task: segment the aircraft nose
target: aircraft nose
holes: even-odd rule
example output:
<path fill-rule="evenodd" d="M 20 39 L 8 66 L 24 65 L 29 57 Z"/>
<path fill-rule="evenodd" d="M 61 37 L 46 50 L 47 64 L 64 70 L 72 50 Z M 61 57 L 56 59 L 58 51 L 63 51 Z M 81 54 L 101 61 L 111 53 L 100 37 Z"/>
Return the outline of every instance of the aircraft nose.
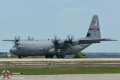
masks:
<path fill-rule="evenodd" d="M 10 51 L 12 53 L 16 52 L 16 48 L 11 48 Z"/>

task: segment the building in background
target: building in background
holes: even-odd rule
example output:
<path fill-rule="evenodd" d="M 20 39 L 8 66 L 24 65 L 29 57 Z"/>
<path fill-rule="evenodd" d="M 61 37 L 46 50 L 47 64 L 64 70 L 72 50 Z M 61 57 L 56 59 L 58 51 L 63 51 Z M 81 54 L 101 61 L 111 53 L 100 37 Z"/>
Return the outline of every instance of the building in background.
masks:
<path fill-rule="evenodd" d="M 11 53 L 9 52 L 0 52 L 0 57 L 11 57 Z"/>

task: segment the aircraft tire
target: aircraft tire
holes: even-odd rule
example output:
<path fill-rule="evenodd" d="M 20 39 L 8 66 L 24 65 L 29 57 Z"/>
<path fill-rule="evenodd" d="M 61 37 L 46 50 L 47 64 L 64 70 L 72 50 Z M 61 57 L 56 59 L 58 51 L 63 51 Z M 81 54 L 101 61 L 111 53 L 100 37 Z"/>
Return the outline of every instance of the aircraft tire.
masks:
<path fill-rule="evenodd" d="M 23 56 L 19 55 L 18 58 L 23 58 Z"/>
<path fill-rule="evenodd" d="M 49 58 L 49 56 L 47 55 L 45 55 L 45 58 Z"/>
<path fill-rule="evenodd" d="M 61 58 L 60 57 L 57 53 L 56 56 L 57 58 Z"/>
<path fill-rule="evenodd" d="M 53 55 L 48 56 L 51 58 L 52 58 L 55 56 Z"/>
<path fill-rule="evenodd" d="M 65 55 L 63 55 L 59 57 L 64 58 L 65 58 Z"/>

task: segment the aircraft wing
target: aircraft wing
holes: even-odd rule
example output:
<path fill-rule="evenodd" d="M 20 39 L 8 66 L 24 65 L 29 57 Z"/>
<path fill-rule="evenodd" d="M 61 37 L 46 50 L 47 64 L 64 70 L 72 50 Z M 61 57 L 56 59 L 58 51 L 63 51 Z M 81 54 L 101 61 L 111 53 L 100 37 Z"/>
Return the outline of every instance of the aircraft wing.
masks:
<path fill-rule="evenodd" d="M 81 44 L 87 44 L 98 43 L 102 43 L 99 41 L 118 41 L 113 39 L 107 38 L 99 39 L 95 38 L 97 39 L 87 38 L 82 38 L 84 39 L 80 39 L 79 42 Z"/>
<path fill-rule="evenodd" d="M 15 42 L 15 40 L 2 40 L 4 41 L 8 41 Z"/>

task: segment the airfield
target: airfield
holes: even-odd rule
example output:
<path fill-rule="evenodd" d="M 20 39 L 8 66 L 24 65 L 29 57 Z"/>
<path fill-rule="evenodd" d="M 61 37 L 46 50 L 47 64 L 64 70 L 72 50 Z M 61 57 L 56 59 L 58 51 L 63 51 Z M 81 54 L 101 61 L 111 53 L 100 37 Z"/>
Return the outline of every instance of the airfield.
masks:
<path fill-rule="evenodd" d="M 87 66 L 112 66 L 119 67 L 120 65 L 120 58 L 83 58 L 79 59 L 81 58 L 77 59 L 56 59 L 52 58 L 54 59 L 39 58 L 21 58 L 23 59 L 15 58 L 1 58 L 0 61 L 0 68 L 9 68 L 7 67 L 14 68 L 14 67 L 17 68 L 15 67 L 20 68 L 49 68 L 64 67 L 72 67 Z"/>
<path fill-rule="evenodd" d="M 54 58 L 53 59 L 47 58 L 20 58 L 22 59 L 16 58 L 0 58 L 0 62 L 3 61 L 24 61 L 22 62 L 29 61 L 55 61 L 53 62 L 60 61 L 64 61 L 62 62 L 71 61 L 71 62 L 78 61 L 120 61 L 120 58 L 81 58 L 67 59 L 63 59 L 59 58 L 61 59 L 56 58 L 58 59 Z"/>
<path fill-rule="evenodd" d="M 115 66 L 119 67 L 120 65 L 120 58 L 88 58 L 72 59 L 60 59 L 52 58 L 54 59 L 38 58 L 21 58 L 23 59 L 15 58 L 1 58 L 0 61 L 0 68 L 9 68 L 7 67 L 15 68 L 54 68 L 58 67 L 56 68 L 63 67 L 74 67 L 78 66 L 76 67 L 85 66 L 105 66 L 110 67 L 108 66 L 117 67 Z M 112 79 L 116 80 L 120 80 L 120 74 L 118 73 L 113 73 L 115 74 L 111 73 L 106 73 L 108 74 L 67 74 L 51 75 L 13 75 L 11 76 L 11 80 L 35 80 L 33 79 L 38 80 L 114 80 Z"/>
<path fill-rule="evenodd" d="M 120 74 L 67 74 L 63 75 L 16 75 L 12 76 L 10 80 L 120 80 Z"/>

